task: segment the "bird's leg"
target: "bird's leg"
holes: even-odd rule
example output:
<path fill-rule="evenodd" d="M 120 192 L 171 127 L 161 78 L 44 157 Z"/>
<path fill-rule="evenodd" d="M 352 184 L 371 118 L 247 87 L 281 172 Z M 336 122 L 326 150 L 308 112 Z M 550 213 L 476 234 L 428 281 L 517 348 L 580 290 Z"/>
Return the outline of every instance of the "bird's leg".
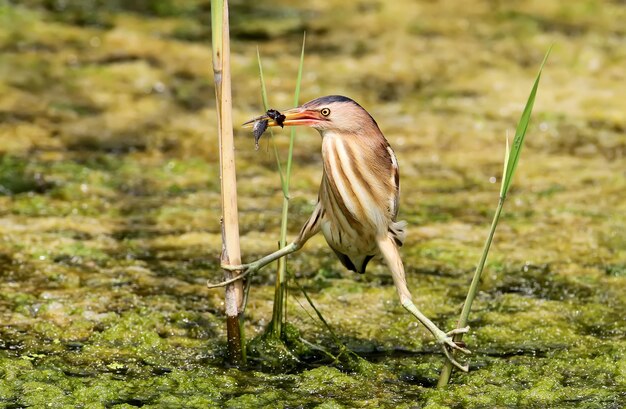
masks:
<path fill-rule="evenodd" d="M 208 284 L 209 288 L 219 287 L 226 285 L 243 278 L 248 275 L 253 274 L 268 264 L 285 256 L 299 250 L 312 236 L 319 232 L 324 212 L 319 201 L 314 211 L 302 228 L 298 236 L 294 242 L 260 259 L 250 263 L 241 265 L 221 265 L 223 269 L 231 271 L 241 271 L 243 273 L 232 279 L 215 284 Z"/>
<path fill-rule="evenodd" d="M 378 245 L 385 260 L 391 271 L 395 285 L 403 307 L 413 315 L 430 331 L 441 346 L 446 356 L 451 363 L 461 370 L 467 372 L 469 367 L 460 364 L 451 354 L 451 350 L 458 350 L 465 353 L 470 353 L 470 351 L 455 342 L 452 338 L 453 335 L 467 332 L 469 328 L 456 329 L 446 333 L 440 329 L 414 305 L 412 298 L 407 286 L 403 264 L 397 247 L 391 238 L 387 236 L 378 239 Z"/>
<path fill-rule="evenodd" d="M 249 275 L 253 274 L 268 264 L 298 250 L 302 245 L 295 241 L 279 250 L 251 263 L 240 265 L 229 265 L 223 264 L 221 265 L 222 269 L 230 271 L 242 271 L 242 273 L 228 280 L 217 283 L 207 283 L 207 288 L 213 288 L 222 287 L 244 278 Z"/>
<path fill-rule="evenodd" d="M 247 264 L 239 265 L 222 265 L 221 267 L 226 270 L 233 271 L 237 270 L 239 271 L 243 271 L 245 275 L 251 274 L 259 270 L 268 264 L 298 250 L 303 246 L 296 240 L 288 245 L 276 251 L 253 262 Z"/>

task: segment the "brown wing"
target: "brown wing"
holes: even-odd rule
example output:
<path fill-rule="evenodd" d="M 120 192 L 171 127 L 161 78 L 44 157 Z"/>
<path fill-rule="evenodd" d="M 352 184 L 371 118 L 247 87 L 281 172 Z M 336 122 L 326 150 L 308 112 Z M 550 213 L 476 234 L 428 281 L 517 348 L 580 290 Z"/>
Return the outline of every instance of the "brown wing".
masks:
<path fill-rule="evenodd" d="M 389 227 L 389 232 L 395 243 L 399 247 L 403 246 L 406 236 L 406 229 L 407 223 L 404 221 L 396 221 L 399 209 L 400 181 L 399 169 L 397 160 L 392 148 L 388 144 L 387 149 L 389 153 L 391 161 L 391 178 L 395 188 L 395 194 L 392 200 L 391 210 L 392 218 L 392 222 Z"/>
<path fill-rule="evenodd" d="M 390 145 L 387 145 L 387 150 L 390 156 L 391 162 L 391 178 L 392 182 L 395 187 L 395 194 L 392 200 L 391 211 L 392 216 L 392 220 L 395 221 L 398 213 L 399 207 L 400 183 L 400 177 L 398 163 L 394 152 Z"/>

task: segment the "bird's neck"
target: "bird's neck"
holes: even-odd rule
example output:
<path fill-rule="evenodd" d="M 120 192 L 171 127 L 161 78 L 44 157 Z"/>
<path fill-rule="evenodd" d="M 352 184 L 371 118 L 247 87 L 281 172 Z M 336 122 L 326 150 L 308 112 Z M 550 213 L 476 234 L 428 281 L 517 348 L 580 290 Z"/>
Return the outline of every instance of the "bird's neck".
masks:
<path fill-rule="evenodd" d="M 361 133 L 339 132 L 332 130 L 319 130 L 322 137 L 322 146 L 332 147 L 339 143 L 344 146 L 348 146 L 351 150 L 363 157 L 363 159 L 377 157 L 377 152 L 386 151 L 389 144 L 383 134 L 377 129 L 373 129 L 366 133 Z M 324 147 L 321 152 L 324 154 Z"/>

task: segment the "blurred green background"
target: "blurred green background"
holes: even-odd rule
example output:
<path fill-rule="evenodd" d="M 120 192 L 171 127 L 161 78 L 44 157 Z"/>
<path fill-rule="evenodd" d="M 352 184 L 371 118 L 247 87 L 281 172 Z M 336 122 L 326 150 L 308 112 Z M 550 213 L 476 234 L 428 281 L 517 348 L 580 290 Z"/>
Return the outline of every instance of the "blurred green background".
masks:
<path fill-rule="evenodd" d="M 555 45 L 542 79 L 525 149 L 496 237 L 470 324 L 471 373 L 455 376 L 448 390 L 433 389 L 442 360 L 428 333 L 399 306 L 388 270 L 376 263 L 364 277 L 345 271 L 319 236 L 290 259 L 289 269 L 307 290 L 343 342 L 373 364 L 364 372 L 307 360 L 283 374 L 263 370 L 262 362 L 243 372 L 223 364 L 225 333 L 222 291 L 206 289 L 206 280 L 220 281 L 219 187 L 215 103 L 211 61 L 209 1 L 0 0 L 0 407 L 113 408 L 146 407 L 311 408 L 496 408 L 620 408 L 626 400 L 626 29 L 626 5 L 621 1 L 357 1 L 319 0 L 308 4 L 284 1 L 232 1 L 231 11 L 234 118 L 236 125 L 262 112 L 255 48 L 260 48 L 272 108 L 291 108 L 303 31 L 307 39 L 301 102 L 328 94 L 343 94 L 356 100 L 374 116 L 399 157 L 402 187 L 400 217 L 410 223 L 403 255 L 416 304 L 441 327 L 453 328 L 497 201 L 505 134 L 513 131 L 544 53 Z M 235 126 L 243 259 L 250 260 L 276 248 L 282 195 L 273 152 L 266 136 L 256 152 L 250 131 Z M 295 235 L 314 207 L 321 171 L 319 134 L 312 130 L 297 131 L 289 235 Z M 269 267 L 254 278 L 245 325 L 249 338 L 261 332 L 270 318 L 274 271 Z M 296 289 L 290 291 L 288 317 L 309 343 L 337 348 Z M 285 159 L 288 133 L 281 131 L 274 140 Z"/>

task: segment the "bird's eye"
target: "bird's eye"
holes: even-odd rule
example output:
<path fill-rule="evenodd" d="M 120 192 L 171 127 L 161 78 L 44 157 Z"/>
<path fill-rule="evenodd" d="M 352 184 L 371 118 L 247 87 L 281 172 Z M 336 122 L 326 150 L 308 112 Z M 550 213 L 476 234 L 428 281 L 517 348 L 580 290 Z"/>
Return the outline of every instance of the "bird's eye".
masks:
<path fill-rule="evenodd" d="M 320 112 L 322 116 L 326 117 L 330 115 L 330 109 L 326 108 L 323 108 Z"/>

